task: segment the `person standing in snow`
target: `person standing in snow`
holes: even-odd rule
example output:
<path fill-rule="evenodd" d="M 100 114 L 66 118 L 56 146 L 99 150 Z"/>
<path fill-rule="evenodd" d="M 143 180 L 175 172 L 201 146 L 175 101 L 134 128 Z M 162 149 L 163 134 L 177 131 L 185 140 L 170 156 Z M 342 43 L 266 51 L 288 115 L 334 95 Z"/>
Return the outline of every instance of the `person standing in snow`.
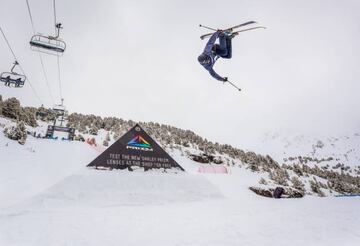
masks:
<path fill-rule="evenodd" d="M 219 57 L 229 59 L 232 57 L 232 48 L 231 39 L 235 36 L 229 32 L 226 32 L 219 30 L 212 35 L 206 45 L 204 50 L 202 54 L 198 56 L 198 61 L 205 69 L 209 71 L 210 75 L 216 79 L 224 82 L 228 81 L 227 77 L 222 77 L 214 71 L 213 67 L 216 61 Z M 214 44 L 218 38 L 219 38 L 219 44 Z"/>
<path fill-rule="evenodd" d="M 280 187 L 276 187 L 273 193 L 273 197 L 277 199 L 280 198 L 281 198 L 285 191 L 284 188 Z"/>

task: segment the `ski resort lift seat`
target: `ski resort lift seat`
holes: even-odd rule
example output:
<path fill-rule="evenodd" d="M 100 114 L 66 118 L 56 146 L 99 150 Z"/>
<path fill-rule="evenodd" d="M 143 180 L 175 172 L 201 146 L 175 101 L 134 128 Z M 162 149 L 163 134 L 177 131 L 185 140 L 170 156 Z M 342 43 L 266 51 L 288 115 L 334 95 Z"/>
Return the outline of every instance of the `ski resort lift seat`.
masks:
<path fill-rule="evenodd" d="M 31 48 L 35 50 L 39 48 L 38 50 L 44 53 L 55 55 L 62 55 L 66 48 L 66 43 L 60 39 L 54 37 L 41 35 L 42 34 L 37 34 L 32 37 L 30 42 Z"/>
<path fill-rule="evenodd" d="M 0 81 L 5 83 L 5 85 L 12 86 L 16 88 L 19 88 L 24 86 L 26 80 L 26 76 L 24 75 L 19 74 L 14 72 L 4 72 L 0 74 Z"/>
<path fill-rule="evenodd" d="M 57 115 L 62 115 L 64 114 L 66 109 L 65 110 L 65 106 L 61 105 L 54 105 L 53 107 L 53 111 L 55 111 Z"/>

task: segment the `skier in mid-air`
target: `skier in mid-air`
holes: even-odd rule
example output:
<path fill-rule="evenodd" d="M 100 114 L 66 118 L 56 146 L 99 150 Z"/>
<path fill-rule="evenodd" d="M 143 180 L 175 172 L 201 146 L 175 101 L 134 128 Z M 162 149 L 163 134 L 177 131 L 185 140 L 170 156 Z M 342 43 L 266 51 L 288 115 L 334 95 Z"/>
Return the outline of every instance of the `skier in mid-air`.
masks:
<path fill-rule="evenodd" d="M 213 67 L 216 61 L 219 57 L 229 59 L 232 57 L 232 45 L 231 43 L 232 39 L 235 35 L 230 32 L 219 30 L 212 35 L 206 45 L 204 50 L 202 54 L 198 56 L 198 60 L 201 65 L 207 70 L 208 70 L 212 77 L 220 81 L 224 82 L 228 81 L 227 77 L 222 77 L 214 71 Z M 219 40 L 219 44 L 214 44 L 218 38 Z"/>
<path fill-rule="evenodd" d="M 199 37 L 203 40 L 205 38 L 210 37 L 209 41 L 208 41 L 202 54 L 198 56 L 198 60 L 201 65 L 209 72 L 211 76 L 220 81 L 228 83 L 240 91 L 242 90 L 233 83 L 229 81 L 227 77 L 223 77 L 218 74 L 214 71 L 213 67 L 215 63 L 219 57 L 226 59 L 230 59 L 232 56 L 232 39 L 237 35 L 242 32 L 258 29 L 266 29 L 262 26 L 258 26 L 240 30 L 238 28 L 257 23 L 254 21 L 249 21 L 244 23 L 234 26 L 224 30 L 217 30 L 213 28 L 205 26 L 200 24 L 199 26 L 216 32 L 202 35 Z M 219 44 L 215 43 L 219 38 Z"/>

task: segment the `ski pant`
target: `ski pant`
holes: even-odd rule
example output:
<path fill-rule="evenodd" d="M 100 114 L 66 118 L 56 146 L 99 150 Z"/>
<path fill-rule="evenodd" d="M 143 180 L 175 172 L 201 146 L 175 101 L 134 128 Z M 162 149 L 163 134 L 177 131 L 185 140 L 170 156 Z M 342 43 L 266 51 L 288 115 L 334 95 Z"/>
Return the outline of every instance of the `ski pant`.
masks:
<path fill-rule="evenodd" d="M 226 59 L 230 59 L 232 56 L 232 44 L 231 37 L 224 33 L 221 33 L 219 36 L 219 43 L 221 44 L 215 44 L 214 47 L 214 52 L 219 56 Z"/>

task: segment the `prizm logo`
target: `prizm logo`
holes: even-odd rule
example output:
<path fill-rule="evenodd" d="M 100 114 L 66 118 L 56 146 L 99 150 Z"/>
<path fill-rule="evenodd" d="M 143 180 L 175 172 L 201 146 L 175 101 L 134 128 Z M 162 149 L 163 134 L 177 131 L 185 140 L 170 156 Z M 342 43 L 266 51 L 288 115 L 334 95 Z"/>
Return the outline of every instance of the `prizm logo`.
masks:
<path fill-rule="evenodd" d="M 147 142 L 142 136 L 138 135 L 136 135 L 133 139 L 128 142 L 126 147 L 127 149 L 131 149 L 147 151 L 153 151 L 152 147 L 151 147 L 150 143 Z"/>

